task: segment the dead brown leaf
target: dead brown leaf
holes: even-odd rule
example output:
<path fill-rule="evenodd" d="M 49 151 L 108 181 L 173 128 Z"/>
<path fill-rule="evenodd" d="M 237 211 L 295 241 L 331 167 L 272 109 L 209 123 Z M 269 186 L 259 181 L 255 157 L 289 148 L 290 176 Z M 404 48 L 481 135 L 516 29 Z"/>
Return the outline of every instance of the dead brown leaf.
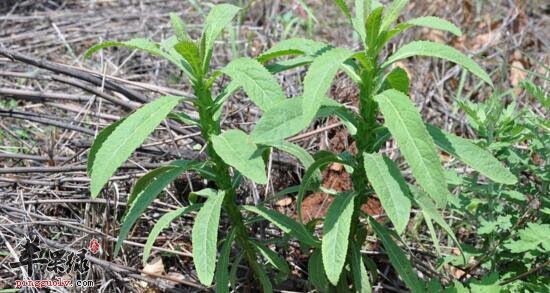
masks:
<path fill-rule="evenodd" d="M 521 91 L 521 88 L 517 86 L 521 83 L 520 82 L 527 78 L 527 73 L 523 65 L 520 61 L 514 60 L 516 61 L 513 61 L 510 67 L 510 75 L 509 77 L 512 87 L 514 87 L 514 94 L 519 95 Z"/>
<path fill-rule="evenodd" d="M 161 257 L 155 257 L 152 261 L 148 263 L 144 266 L 143 271 L 146 273 L 158 275 L 162 275 L 164 272 L 164 265 Z M 141 282 L 142 287 L 147 287 L 148 284 L 145 282 Z M 141 275 L 145 275 L 147 274 L 143 274 Z"/>

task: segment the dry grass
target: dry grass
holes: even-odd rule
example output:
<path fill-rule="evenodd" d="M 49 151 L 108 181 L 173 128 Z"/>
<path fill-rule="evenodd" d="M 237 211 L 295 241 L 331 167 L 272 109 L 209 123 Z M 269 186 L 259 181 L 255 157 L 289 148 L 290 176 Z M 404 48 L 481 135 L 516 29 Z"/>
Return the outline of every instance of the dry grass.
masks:
<path fill-rule="evenodd" d="M 161 127 L 116 175 L 99 200 L 90 200 L 85 169 L 87 151 L 96 133 L 103 127 L 125 115 L 139 104 L 116 92 L 94 86 L 90 87 L 130 106 L 125 108 L 72 84 L 55 73 L 0 57 L 0 156 L 0 289 L 13 287 L 15 279 L 21 278 L 21 270 L 9 268 L 23 244 L 24 235 L 37 234 L 44 247 L 69 246 L 77 250 L 86 246 L 92 237 L 100 240 L 102 250 L 91 260 L 93 265 L 86 279 L 94 280 L 97 286 L 92 292 L 130 292 L 160 289 L 171 291 L 202 291 L 194 275 L 190 254 L 190 230 L 192 218 L 182 218 L 159 237 L 153 255 L 162 256 L 163 264 L 159 271 L 143 272 L 140 254 L 147 235 L 155 221 L 165 212 L 186 204 L 188 191 L 202 188 L 206 184 L 190 175 L 181 177 L 172 188 L 149 208 L 133 231 L 120 255 L 113 257 L 112 251 L 127 197 L 135 180 L 160 163 L 181 157 L 192 158 L 201 142 L 197 129 Z M 189 1 L 172 0 L 156 1 L 41 1 L 4 1 L 0 3 L 0 47 L 88 71 L 136 91 L 150 99 L 164 93 L 189 94 L 189 86 L 174 69 L 165 62 L 141 53 L 122 49 L 105 50 L 87 61 L 82 56 L 85 50 L 101 40 L 120 39 L 142 36 L 160 40 L 171 34 L 168 13 L 174 11 L 183 16 L 195 38 L 200 32 L 202 15 Z M 489 71 L 501 90 L 513 86 L 526 70 L 540 72 L 543 65 L 549 66 L 548 48 L 550 39 L 548 5 L 538 1 L 427 1 L 412 1 L 406 16 L 434 15 L 449 19 L 464 29 L 464 38 L 453 38 L 427 30 L 413 30 L 394 42 L 398 45 L 419 38 L 447 42 L 470 54 Z M 419 57 L 402 63 L 412 78 L 411 96 L 431 122 L 467 136 L 471 135 L 462 113 L 453 111 L 453 102 L 459 91 L 461 97 L 482 100 L 489 96 L 489 88 L 477 89 L 475 80 L 467 76 L 461 86 L 461 69 L 452 64 Z M 253 1 L 247 8 L 236 30 L 234 41 L 228 34 L 216 51 L 214 62 L 221 67 L 236 54 L 254 56 L 280 39 L 286 31 L 284 14 L 290 14 L 306 25 L 308 17 L 294 1 Z M 358 44 L 334 6 L 311 0 L 310 4 L 320 23 L 310 32 L 305 25 L 295 29 L 298 36 L 310 35 L 317 40 L 325 40 L 337 45 L 357 48 Z M 302 171 L 291 159 L 275 155 L 268 187 L 247 186 L 241 197 L 242 202 L 257 202 L 298 181 Z M 344 131 L 330 119 L 316 124 L 296 141 L 310 151 L 332 148 L 332 138 Z M 238 94 L 226 106 L 225 125 L 248 130 L 261 113 L 244 97 Z M 291 280 L 279 288 L 303 292 L 306 277 L 302 270 L 307 263 L 297 255 L 288 255 L 294 271 Z M 296 93 L 303 69 L 279 75 L 279 80 L 287 86 L 289 96 Z M 354 91 L 343 78 L 333 89 L 339 99 L 353 106 Z M 379 291 L 394 291 L 396 279 L 387 265 L 376 285 Z M 428 274 L 433 270 L 429 253 L 424 253 L 426 266 L 423 270 Z M 244 274 L 236 291 L 243 291 L 248 283 Z M 519 91 L 519 103 L 535 103 Z M 377 246 L 366 252 L 378 256 Z M 47 272 L 38 272 L 42 279 L 49 277 Z M 291 205 L 281 207 L 292 214 Z M 199 5 L 206 12 L 208 7 Z M 268 230 L 268 234 L 279 232 Z"/>

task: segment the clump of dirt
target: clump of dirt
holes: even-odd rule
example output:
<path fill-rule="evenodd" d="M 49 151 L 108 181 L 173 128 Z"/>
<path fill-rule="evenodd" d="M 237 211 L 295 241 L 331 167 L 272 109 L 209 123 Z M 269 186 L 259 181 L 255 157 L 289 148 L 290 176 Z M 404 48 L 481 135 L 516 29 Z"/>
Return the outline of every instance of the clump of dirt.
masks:
<path fill-rule="evenodd" d="M 339 192 L 349 191 L 353 189 L 353 186 L 350 174 L 345 170 L 344 166 L 338 163 L 333 163 L 328 169 L 323 172 L 323 187 L 329 189 Z M 306 222 L 317 218 L 321 218 L 325 216 L 328 208 L 333 201 L 333 197 L 323 192 L 317 192 L 305 198 L 302 204 L 302 214 Z M 359 102 L 359 95 L 357 87 L 348 79 L 341 75 L 332 90 L 332 93 L 336 100 L 343 104 L 348 105 L 353 107 L 357 107 Z M 333 152 L 338 153 L 346 151 L 355 155 L 357 151 L 354 141 L 344 127 L 334 128 L 329 135 L 330 139 L 328 149 Z M 362 206 L 362 210 L 368 214 L 374 216 L 380 216 L 383 212 L 379 199 L 370 196 L 367 203 Z M 328 119 L 330 124 L 337 123 L 337 118 L 332 117 Z"/>

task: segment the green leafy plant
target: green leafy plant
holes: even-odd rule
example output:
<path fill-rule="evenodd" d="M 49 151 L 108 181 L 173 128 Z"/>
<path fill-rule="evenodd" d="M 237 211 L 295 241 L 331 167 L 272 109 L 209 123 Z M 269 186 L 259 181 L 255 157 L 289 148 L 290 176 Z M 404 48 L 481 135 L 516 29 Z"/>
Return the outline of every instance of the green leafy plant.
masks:
<path fill-rule="evenodd" d="M 318 186 L 319 181 L 314 178 L 319 170 L 335 162 L 346 165 L 352 173 L 353 191 L 336 194 L 324 220 L 321 245 L 312 247 L 311 262 L 319 262 L 319 248 L 323 270 L 318 269 L 318 263 L 310 266 L 310 278 L 318 290 L 344 290 L 351 284 L 358 290 L 370 291 L 370 286 L 364 259 L 358 251 L 367 236 L 366 227 L 360 223 L 363 217 L 380 239 L 390 260 L 406 285 L 414 292 L 424 292 L 428 284 L 418 277 L 404 251 L 397 244 L 408 223 L 412 206 L 416 205 L 420 208 L 430 229 L 434 233 L 432 219 L 456 241 L 451 229 L 436 209 L 458 204 L 458 199 L 450 194 L 446 177 L 436 148 L 449 153 L 484 176 L 500 184 L 515 184 L 518 179 L 487 150 L 471 141 L 451 134 L 425 123 L 408 95 L 409 80 L 405 70 L 391 65 L 399 60 L 413 56 L 425 56 L 442 58 L 460 65 L 492 86 L 491 79 L 479 65 L 452 47 L 430 41 L 417 41 L 404 45 L 384 59 L 383 48 L 396 35 L 415 26 L 424 26 L 460 35 L 460 30 L 450 22 L 434 17 L 423 17 L 396 24 L 396 20 L 408 1 L 396 0 L 386 8 L 376 1 L 355 1 L 355 16 L 344 1 L 335 1 L 360 37 L 364 50 L 354 52 L 350 50 L 317 43 L 306 51 L 304 45 L 310 41 L 294 39 L 282 41 L 263 55 L 278 57 L 294 55 L 301 52 L 298 57 L 276 63 L 268 64 L 267 68 L 291 67 L 310 64 L 303 82 L 303 96 L 289 99 L 266 111 L 249 136 L 255 144 L 271 146 L 306 128 L 326 107 L 325 96 L 338 70 L 343 70 L 357 85 L 360 91 L 359 111 L 355 113 L 335 104 L 333 114 L 340 118 L 356 142 L 357 155 L 322 152 L 314 156 L 316 160 L 307 169 L 298 193 L 296 205 L 299 221 L 302 222 L 301 204 L 308 191 Z M 407 185 L 396 163 L 380 153 L 383 142 L 391 138 L 395 140 L 418 186 Z M 390 230 L 360 211 L 360 207 L 371 197 L 377 195 L 395 230 Z M 384 117 L 384 123 L 378 122 L 379 113 Z"/>
<path fill-rule="evenodd" d="M 289 272 L 286 261 L 265 245 L 278 242 L 274 239 L 261 242 L 249 238 L 247 226 L 259 220 L 266 220 L 300 242 L 303 251 L 310 254 L 308 270 L 310 283 L 320 291 L 346 291 L 352 286 L 356 291 L 369 292 L 372 264 L 360 251 L 370 227 L 381 241 L 390 261 L 407 287 L 414 292 L 423 292 L 431 284 L 418 277 L 407 254 L 398 244 L 409 220 L 412 207 L 419 206 L 439 251 L 439 244 L 434 234 L 432 220 L 443 228 L 456 243 L 456 238 L 438 210 L 449 206 L 460 206 L 459 200 L 449 192 L 448 181 L 438 155 L 437 148 L 450 154 L 495 184 L 514 185 L 518 179 L 482 145 L 451 134 L 425 123 L 408 95 L 409 79 L 404 69 L 394 66 L 394 62 L 413 56 L 425 56 L 442 58 L 458 64 L 491 86 L 491 79 L 483 69 L 468 57 L 451 47 L 436 42 L 420 41 L 407 44 L 385 57 L 384 49 L 390 40 L 400 33 L 415 26 L 424 26 L 460 35 L 460 30 L 450 22 L 434 17 L 423 17 L 396 24 L 396 20 L 408 1 L 396 0 L 384 8 L 378 1 L 356 0 L 354 14 L 343 0 L 334 0 L 362 41 L 363 48 L 357 52 L 316 41 L 295 38 L 283 40 L 256 58 L 239 58 L 216 70 L 209 67 L 215 40 L 238 12 L 239 8 L 226 4 L 214 6 L 206 18 L 203 32 L 200 40 L 192 40 L 187 33 L 183 21 L 175 16 L 171 17 L 176 36 L 167 39 L 158 44 L 147 39 L 135 39 L 124 42 L 106 42 L 89 49 L 87 56 L 104 47 L 119 46 L 142 50 L 167 59 L 186 75 L 194 90 L 194 98 L 161 97 L 145 105 L 127 117 L 104 129 L 97 137 L 90 151 L 88 169 L 92 181 L 91 190 L 92 197 L 98 196 L 112 174 L 166 117 L 198 126 L 206 142 L 205 148 L 209 158 L 204 162 L 178 160 L 152 171 L 138 180 L 129 198 L 115 250 L 119 250 L 130 229 L 151 202 L 182 172 L 194 171 L 216 184 L 216 189 L 205 189 L 191 194 L 191 205 L 168 213 L 161 218 L 151 233 L 145 247 L 144 262 L 161 230 L 177 217 L 198 210 L 192 232 L 193 256 L 199 280 L 208 286 L 216 279 L 216 290 L 226 291 L 234 270 L 228 271 L 233 240 L 240 248 L 240 252 L 234 259 L 234 269 L 244 258 L 265 292 L 272 292 L 271 273 L 257 261 L 261 258 L 279 273 L 272 279 L 284 280 Z M 306 169 L 301 185 L 292 189 L 297 191 L 296 203 L 297 221 L 266 206 L 239 205 L 236 190 L 243 176 L 259 184 L 267 184 L 266 159 L 273 149 L 288 153 L 298 159 Z M 303 223 L 301 204 L 309 192 L 319 187 L 322 169 L 333 163 L 341 163 L 352 174 L 353 190 L 342 193 L 333 193 L 334 199 L 323 222 L 322 238 L 312 230 L 314 223 Z M 338 116 L 356 142 L 358 154 L 321 152 L 312 156 L 302 148 L 284 140 L 308 127 L 314 121 L 328 116 Z M 220 120 L 224 102 L 240 88 L 263 113 L 250 134 L 238 129 L 222 131 Z M 357 84 L 360 94 L 358 112 L 351 111 L 326 96 L 333 80 L 340 69 Z M 273 74 L 301 66 L 308 66 L 301 96 L 287 97 Z M 408 185 L 395 162 L 380 152 L 384 141 L 395 139 L 417 185 Z M 363 213 L 360 208 L 372 196 L 378 197 L 393 227 L 389 228 Z M 181 102 L 191 103 L 199 114 L 197 121 L 173 110 Z M 222 211 L 230 218 L 231 228 L 222 240 L 218 239 L 218 226 Z M 215 96 L 212 92 L 212 85 L 224 74 L 232 81 Z M 222 244 L 217 261 L 218 241 Z M 202 204 L 197 201 L 198 196 L 206 199 Z M 385 122 L 379 122 L 380 113 Z"/>
<path fill-rule="evenodd" d="M 119 251 L 131 228 L 148 206 L 177 176 L 187 171 L 194 171 L 217 184 L 218 190 L 208 189 L 195 192 L 191 197 L 196 198 L 191 205 L 168 213 L 161 218 L 150 234 L 144 250 L 143 261 L 146 262 L 156 238 L 174 219 L 190 212 L 198 211 L 192 233 L 193 257 L 199 279 L 204 285 L 211 285 L 215 276 L 219 292 L 228 291 L 228 259 L 233 240 L 239 243 L 244 256 L 257 278 L 262 281 L 265 291 L 270 291 L 270 283 L 263 268 L 258 264 L 257 257 L 261 255 L 272 256 L 262 244 L 249 240 L 244 220 L 236 201 L 236 191 L 241 175 L 231 176 L 229 163 L 238 164 L 242 160 L 251 162 L 240 171 L 251 179 L 262 183 L 266 182 L 261 155 L 256 156 L 257 148 L 251 143 L 241 145 L 242 139 L 247 142 L 246 134 L 237 130 L 221 133 L 219 117 L 224 101 L 241 86 L 261 107 L 268 107 L 284 97 L 270 73 L 256 61 L 249 59 L 237 59 L 222 70 L 211 70 L 210 65 L 214 42 L 239 11 L 238 7 L 227 4 L 213 6 L 205 21 L 204 29 L 199 40 L 192 40 L 186 31 L 184 22 L 175 14 L 171 14 L 172 25 L 176 35 L 158 43 L 145 39 L 134 39 L 123 42 L 107 41 L 87 50 L 86 57 L 105 47 L 116 46 L 142 50 L 168 60 L 184 73 L 193 86 L 195 97 L 191 99 L 171 96 L 160 97 L 146 104 L 127 117 L 102 130 L 95 140 L 88 157 L 88 172 L 91 178 L 91 195 L 96 198 L 116 170 L 162 121 L 167 118 L 199 127 L 206 142 L 206 151 L 210 158 L 204 162 L 179 160 L 154 170 L 139 179 L 128 199 L 128 207 L 123 219 L 115 249 L 115 254 Z M 222 208 L 232 221 L 232 228 L 224 242 L 222 260 L 216 267 L 219 222 Z M 234 82 L 218 96 L 212 96 L 212 84 L 223 72 L 233 78 Z M 176 106 L 184 102 L 191 103 L 199 114 L 199 119 L 195 121 L 183 113 L 175 111 Z M 197 196 L 207 199 L 202 203 L 197 203 Z M 239 151 L 233 149 L 237 140 L 240 146 Z M 227 163 L 221 156 L 228 157 Z"/>
<path fill-rule="evenodd" d="M 483 102 L 475 103 L 465 100 L 458 100 L 458 106 L 465 113 L 470 125 L 478 137 L 477 144 L 488 150 L 508 166 L 512 173 L 520 179 L 516 185 L 511 186 L 464 176 L 460 176 L 462 190 L 459 196 L 460 204 L 451 208 L 462 220 L 454 224 L 465 229 L 473 229 L 477 226 L 475 241 L 468 242 L 468 252 L 475 260 L 465 264 L 455 257 L 447 257 L 444 261 L 460 267 L 467 272 L 476 275 L 487 275 L 487 284 L 500 290 L 509 291 L 542 292 L 548 290 L 549 278 L 537 273 L 547 266 L 550 249 L 549 202 L 547 197 L 549 182 L 548 157 L 549 135 L 548 120 L 538 114 L 531 108 L 519 106 L 511 90 L 501 94 L 496 94 Z M 544 90 L 529 80 L 524 80 L 521 85 L 531 97 L 540 102 L 543 107 L 543 111 L 548 109 L 548 104 L 543 103 L 548 99 Z M 478 285 L 473 279 L 468 285 L 472 290 Z"/>

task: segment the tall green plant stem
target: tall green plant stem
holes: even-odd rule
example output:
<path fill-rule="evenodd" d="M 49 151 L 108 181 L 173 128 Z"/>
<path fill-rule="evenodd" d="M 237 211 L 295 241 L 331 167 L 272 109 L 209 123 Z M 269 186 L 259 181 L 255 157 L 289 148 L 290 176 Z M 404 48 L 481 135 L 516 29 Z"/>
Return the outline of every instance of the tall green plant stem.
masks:
<path fill-rule="evenodd" d="M 243 217 L 236 203 L 236 193 L 233 187 L 228 165 L 227 165 L 215 151 L 211 141 L 213 136 L 221 133 L 221 129 L 219 123 L 213 119 L 214 115 L 212 110 L 214 103 L 212 98 L 211 89 L 205 85 L 203 81 L 194 84 L 194 91 L 197 98 L 195 105 L 199 112 L 201 132 L 207 143 L 206 151 L 215 166 L 217 178 L 217 183 L 220 189 L 224 190 L 225 196 L 223 206 L 231 221 L 236 232 L 236 240 L 243 250 L 245 258 L 249 264 L 258 279 L 262 274 L 261 268 L 259 267 L 254 249 L 248 240 L 248 234 L 244 222 Z"/>
<path fill-rule="evenodd" d="M 373 98 L 375 89 L 375 82 L 378 71 L 378 66 L 376 61 L 376 57 L 372 57 L 368 56 L 375 65 L 372 70 L 368 70 L 364 69 L 361 75 L 361 83 L 359 86 L 360 91 L 359 104 L 359 115 L 358 120 L 359 122 L 355 140 L 357 148 L 357 154 L 355 158 L 355 167 L 351 177 L 354 189 L 357 193 L 354 203 L 354 212 L 352 216 L 352 223 L 359 223 L 361 207 L 368 199 L 368 183 L 364 166 L 364 152 L 369 153 L 375 151 L 376 134 L 375 130 L 377 126 L 377 105 Z M 358 226 L 352 224 L 349 239 L 352 244 L 358 236 Z"/>

